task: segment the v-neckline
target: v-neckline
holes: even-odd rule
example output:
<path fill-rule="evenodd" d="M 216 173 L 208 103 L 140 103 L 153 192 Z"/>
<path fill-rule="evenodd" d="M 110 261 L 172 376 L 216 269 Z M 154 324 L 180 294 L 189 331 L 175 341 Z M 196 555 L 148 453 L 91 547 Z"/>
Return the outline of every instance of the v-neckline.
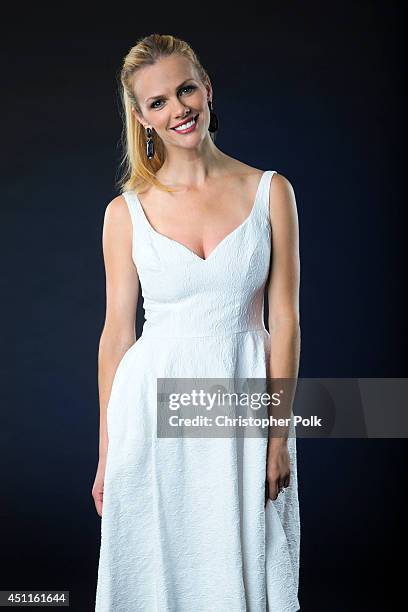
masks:
<path fill-rule="evenodd" d="M 269 171 L 265 170 L 262 174 L 258 184 L 253 204 L 250 212 L 246 218 L 234 229 L 225 236 L 212 250 L 206 258 L 203 258 L 194 251 L 182 243 L 159 232 L 153 227 L 147 217 L 138 195 L 134 191 L 133 193 L 140 210 L 141 214 L 145 221 L 147 228 L 155 235 L 170 242 L 186 251 L 195 257 L 199 262 L 204 263 L 208 262 L 219 249 L 234 235 L 245 226 L 249 223 L 253 216 L 257 207 L 257 203 L 260 198 L 261 188 L 265 175 Z"/>

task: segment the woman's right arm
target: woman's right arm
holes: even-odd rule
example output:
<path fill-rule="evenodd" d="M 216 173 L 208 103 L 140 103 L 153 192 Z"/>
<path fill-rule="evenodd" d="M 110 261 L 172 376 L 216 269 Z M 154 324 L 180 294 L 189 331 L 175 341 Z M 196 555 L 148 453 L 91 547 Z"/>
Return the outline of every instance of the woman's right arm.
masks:
<path fill-rule="evenodd" d="M 98 357 L 98 383 L 100 412 L 99 435 L 99 458 L 97 474 L 92 492 L 98 514 L 102 515 L 103 484 L 108 446 L 107 419 L 107 407 L 116 370 L 125 353 L 136 340 L 136 313 L 139 290 L 139 280 L 136 267 L 132 258 L 132 223 L 127 205 L 122 196 L 117 196 L 106 207 L 103 227 L 102 240 L 106 285 L 106 312 L 104 325 L 100 339 Z"/>

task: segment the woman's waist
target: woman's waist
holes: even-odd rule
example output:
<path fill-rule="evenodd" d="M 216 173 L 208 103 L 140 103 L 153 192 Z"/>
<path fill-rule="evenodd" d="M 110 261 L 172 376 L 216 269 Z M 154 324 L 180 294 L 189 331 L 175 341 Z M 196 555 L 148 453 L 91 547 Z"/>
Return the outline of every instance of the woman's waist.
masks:
<path fill-rule="evenodd" d="M 171 340 L 190 339 L 194 340 L 199 338 L 204 339 L 227 339 L 229 338 L 234 339 L 236 336 L 248 334 L 252 334 L 269 335 L 269 334 L 264 325 L 242 329 L 229 329 L 220 330 L 215 328 L 209 329 L 201 329 L 185 330 L 153 326 L 145 323 L 140 338 L 153 339 L 167 339 Z"/>
<path fill-rule="evenodd" d="M 255 307 L 243 308 L 238 305 L 226 308 L 221 306 L 212 305 L 211 307 L 186 309 L 177 307 L 162 309 L 146 309 L 145 314 L 145 321 L 143 329 L 144 337 L 173 338 L 186 338 L 223 337 L 254 332 L 266 332 L 263 316 L 263 307 Z"/>

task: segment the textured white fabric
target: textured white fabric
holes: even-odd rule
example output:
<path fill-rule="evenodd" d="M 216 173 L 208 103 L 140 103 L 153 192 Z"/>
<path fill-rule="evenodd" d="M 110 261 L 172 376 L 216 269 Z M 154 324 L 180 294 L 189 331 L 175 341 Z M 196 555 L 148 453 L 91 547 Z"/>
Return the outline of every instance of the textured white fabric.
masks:
<path fill-rule="evenodd" d="M 157 396 L 156 377 L 267 378 L 271 341 L 263 320 L 264 292 L 271 252 L 271 231 L 269 219 L 269 186 L 275 171 L 265 171 L 261 178 L 252 210 L 246 220 L 225 238 L 205 260 L 183 245 L 159 233 L 151 226 L 135 193 L 131 190 L 123 194 L 131 215 L 133 227 L 133 256 L 140 278 L 146 319 L 141 337 L 125 353 L 116 371 L 107 412 L 109 443 L 105 479 L 99 567 L 95 611 L 101 612 L 292 612 L 299 610 L 298 587 L 300 532 L 295 438 L 293 428 L 288 443 L 291 460 L 291 484 L 275 501 L 269 500 L 264 508 L 267 438 L 156 438 Z"/>

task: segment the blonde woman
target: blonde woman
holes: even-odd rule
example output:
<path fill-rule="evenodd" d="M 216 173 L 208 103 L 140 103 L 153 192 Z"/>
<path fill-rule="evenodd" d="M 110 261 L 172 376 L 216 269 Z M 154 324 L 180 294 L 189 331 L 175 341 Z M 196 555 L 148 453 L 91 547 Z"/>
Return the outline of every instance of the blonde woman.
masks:
<path fill-rule="evenodd" d="M 125 170 L 118 195 L 107 205 L 104 218 L 103 250 L 106 273 L 106 317 L 99 348 L 100 436 L 99 461 L 92 493 L 101 522 L 101 543 L 95 609 L 100 612 L 284 612 L 299 611 L 298 590 L 300 535 L 295 435 L 273 437 L 157 436 L 157 379 L 297 377 L 300 348 L 298 224 L 294 192 L 289 181 L 275 171 L 255 169 L 225 154 L 214 144 L 218 123 L 210 78 L 189 44 L 170 35 L 153 34 L 138 41 L 125 57 L 121 73 L 121 90 L 124 108 Z M 136 341 L 135 330 L 139 283 L 144 301 L 145 319 L 142 335 Z M 265 289 L 269 302 L 268 333 L 263 319 Z"/>

